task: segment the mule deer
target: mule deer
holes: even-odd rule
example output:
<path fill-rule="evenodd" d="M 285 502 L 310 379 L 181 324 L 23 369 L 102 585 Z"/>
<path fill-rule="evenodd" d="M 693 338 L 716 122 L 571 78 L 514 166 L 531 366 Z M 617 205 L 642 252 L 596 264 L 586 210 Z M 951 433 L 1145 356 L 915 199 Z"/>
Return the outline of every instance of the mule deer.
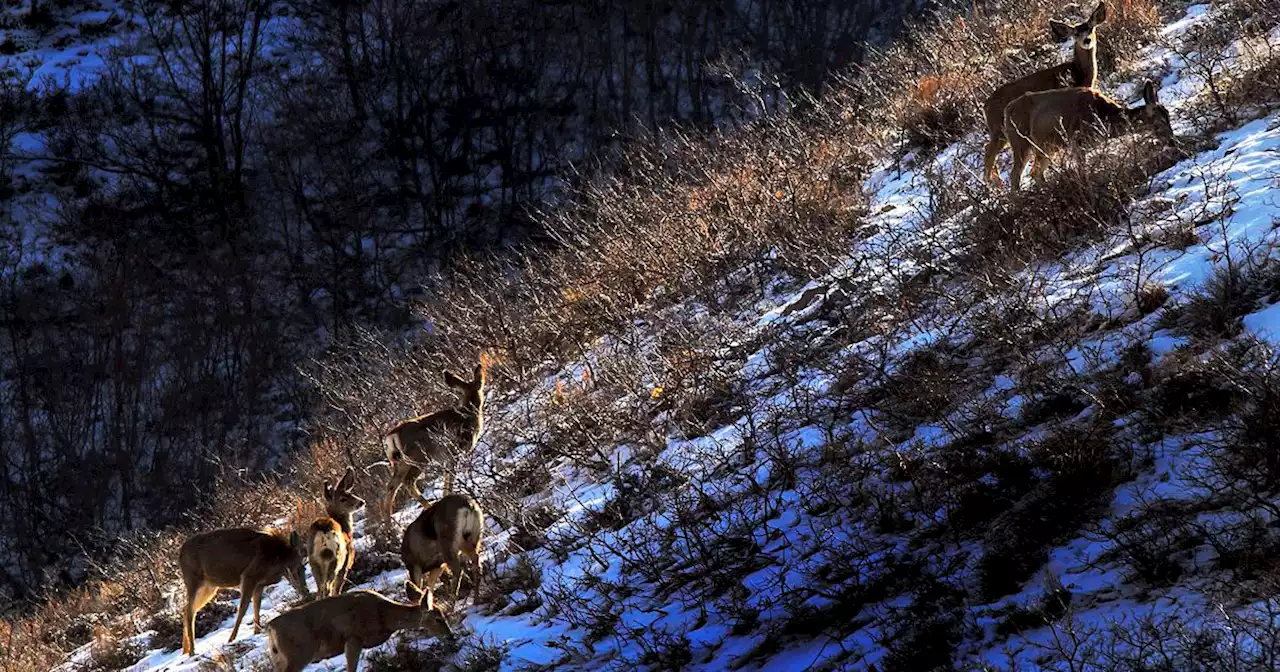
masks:
<path fill-rule="evenodd" d="M 483 529 L 483 512 L 473 498 L 463 495 L 447 495 L 429 506 L 407 527 L 403 536 L 401 554 L 412 584 L 426 590 L 428 607 L 434 606 L 434 587 L 440 576 L 447 569 L 455 578 L 453 594 L 456 603 L 461 586 L 462 570 L 459 554 L 466 555 L 474 571 L 471 591 L 479 587 L 482 561 L 479 554 Z"/>
<path fill-rule="evenodd" d="M 324 483 L 323 495 L 328 516 L 316 519 L 311 525 L 309 544 L 309 562 L 315 582 L 318 597 L 323 598 L 339 594 L 345 585 L 347 575 L 355 560 L 355 550 L 352 541 L 353 520 L 352 513 L 365 505 L 365 501 L 350 492 L 354 486 L 354 470 L 349 466 L 343 477 L 334 486 Z"/>
<path fill-rule="evenodd" d="M 1004 130 L 1004 111 L 1009 104 L 1024 94 L 1067 87 L 1094 87 L 1097 77 L 1095 28 L 1108 18 L 1108 9 L 1105 2 L 1100 2 L 1086 21 L 1074 25 L 1055 20 L 1050 21 L 1051 32 L 1060 40 L 1073 39 L 1073 57 L 1071 61 L 1030 74 L 1000 87 L 993 92 L 984 105 L 984 115 L 989 136 L 984 157 L 984 176 L 990 182 L 999 185 L 1001 181 L 996 165 L 997 159 L 1008 143 Z"/>
<path fill-rule="evenodd" d="M 1005 114 L 1005 132 L 1013 148 L 1013 170 L 1011 174 L 1011 189 L 1016 192 L 1020 187 L 1022 175 L 1028 161 L 1032 161 L 1031 176 L 1038 182 L 1042 181 L 1043 173 L 1050 156 L 1074 141 L 1085 140 L 1089 134 L 1095 137 L 1112 137 L 1146 128 L 1153 128 L 1163 139 L 1170 140 L 1174 137 L 1169 112 L 1159 103 L 1153 83 L 1148 80 L 1143 87 L 1144 104 L 1135 108 L 1127 108 L 1094 89 L 1072 88 L 1026 94 L 1009 105 Z"/>
<path fill-rule="evenodd" d="M 286 540 L 272 533 L 250 528 L 227 528 L 197 534 L 187 539 L 180 548 L 179 563 L 185 588 L 186 602 L 182 612 L 183 630 L 183 654 L 193 655 L 195 651 L 195 615 L 216 595 L 219 588 L 238 587 L 241 592 L 238 611 L 229 641 L 234 641 L 251 599 L 254 607 L 254 633 L 260 632 L 260 608 L 263 589 L 285 577 L 301 597 L 309 597 L 304 572 L 305 551 L 296 531 Z"/>
<path fill-rule="evenodd" d="M 483 356 L 474 369 L 472 380 L 468 381 L 450 371 L 443 372 L 445 383 L 461 392 L 462 402 L 460 406 L 405 420 L 389 431 L 384 438 L 387 459 L 391 466 L 392 473 L 387 487 L 388 515 L 394 513 L 396 496 L 401 487 L 406 485 L 415 491 L 419 499 L 424 499 L 417 482 L 427 462 L 435 462 L 443 467 L 443 494 L 452 493 L 453 474 L 458 458 L 471 453 L 483 429 L 483 409 L 487 362 Z"/>
<path fill-rule="evenodd" d="M 452 639 L 454 634 L 441 610 L 422 605 L 422 591 L 408 583 L 406 589 L 414 603 L 406 604 L 392 601 L 375 592 L 360 590 L 316 601 L 278 616 L 267 624 L 268 655 L 276 672 L 299 672 L 311 663 L 345 653 L 347 672 L 356 672 L 363 649 L 377 646 L 387 641 L 394 632 L 411 627 L 425 628 L 429 634 L 439 638 Z"/>

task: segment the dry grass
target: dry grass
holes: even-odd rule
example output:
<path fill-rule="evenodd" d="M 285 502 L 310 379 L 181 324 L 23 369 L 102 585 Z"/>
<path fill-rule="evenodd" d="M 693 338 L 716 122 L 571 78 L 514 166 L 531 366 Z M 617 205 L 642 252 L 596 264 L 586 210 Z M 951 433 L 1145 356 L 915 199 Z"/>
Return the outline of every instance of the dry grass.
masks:
<path fill-rule="evenodd" d="M 441 369 L 466 367 L 482 351 L 492 352 L 491 387 L 502 395 L 529 391 L 558 362 L 577 360 L 604 334 L 629 343 L 637 323 L 673 320 L 665 311 L 683 300 L 729 312 L 760 296 L 766 283 L 783 274 L 798 283 L 814 277 L 848 254 L 850 241 L 861 235 L 867 202 L 861 181 L 874 159 L 913 149 L 934 151 L 977 127 L 981 100 L 1000 83 L 1058 61 L 1058 51 L 1049 45 L 1048 19 L 1062 18 L 1057 1 L 985 3 L 983 13 L 931 15 L 904 42 L 876 55 L 803 116 L 770 118 L 729 136 L 672 135 L 634 147 L 610 175 L 574 185 L 568 205 L 543 217 L 555 245 L 519 251 L 505 258 L 462 258 L 429 284 L 418 314 L 432 327 L 432 337 L 406 346 L 374 332 L 355 332 L 308 372 L 329 409 L 312 428 L 317 439 L 278 479 L 248 482 L 225 476 L 207 508 L 194 517 L 192 529 L 264 524 L 285 516 L 289 528 L 316 514 L 319 485 L 351 464 L 360 472 L 356 491 L 368 501 L 369 529 L 383 552 L 398 548 L 398 531 L 378 510 L 382 473 L 362 468 L 382 459 L 380 433 L 395 420 L 453 404 L 456 396 L 439 381 Z M 490 466 L 514 492 L 535 493 L 552 479 L 545 466 L 560 459 L 608 473 L 607 447 L 623 442 L 645 448 L 666 437 L 652 437 L 651 417 L 668 411 L 682 433 L 695 436 L 733 417 L 735 391 L 709 348 L 690 348 L 691 338 L 673 343 L 661 356 L 618 355 L 583 379 L 565 382 L 563 403 L 549 404 L 527 423 L 547 430 L 539 450 L 512 465 Z M 109 622 L 118 638 L 136 629 L 129 615 L 162 611 L 177 580 L 176 550 L 188 530 L 172 530 L 140 540 L 127 558 L 102 567 L 96 586 L 53 598 L 23 619 L 0 623 L 0 638 L 12 642 L 0 663 L 14 671 L 47 670 L 89 637 L 76 635 L 86 621 Z M 1051 187 L 978 213 L 968 240 L 971 266 L 1025 262 L 1055 253 L 1115 223 L 1129 194 L 1168 156 L 1144 162 L 1098 163 L 1080 173 L 1065 172 Z M 1158 22 L 1153 0 L 1124 0 L 1100 34 L 1118 64 L 1151 37 Z M 526 549 L 547 543 L 543 532 L 559 512 L 522 509 L 517 498 L 480 492 L 482 504 L 520 529 L 515 541 Z M 911 417 L 935 416 L 953 405 L 951 396 L 908 404 Z M 1111 465 L 1097 454 L 1088 464 L 1062 467 L 1064 483 Z M 643 411 L 623 417 L 611 401 L 636 396 L 649 400 Z M 500 457 L 516 443 L 500 425 L 489 430 Z M 1035 549 L 1007 549 L 1017 573 L 1045 539 L 1037 539 Z M 1043 501 L 1022 493 L 1017 511 L 1037 512 Z M 736 567 L 704 569 L 708 576 L 733 577 Z M 926 304 L 923 296 L 903 303 L 903 311 Z M 679 655 L 678 642 L 653 655 Z M 919 628 L 951 627 L 921 621 Z"/>

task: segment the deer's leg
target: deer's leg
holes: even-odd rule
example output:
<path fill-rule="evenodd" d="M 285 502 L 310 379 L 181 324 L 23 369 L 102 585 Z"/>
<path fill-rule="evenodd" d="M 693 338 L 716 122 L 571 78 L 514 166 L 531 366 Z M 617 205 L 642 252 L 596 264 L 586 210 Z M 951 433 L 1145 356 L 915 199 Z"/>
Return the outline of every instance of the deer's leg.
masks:
<path fill-rule="evenodd" d="M 459 602 L 461 582 L 464 571 L 465 571 L 461 561 L 459 549 L 449 544 L 444 550 L 443 554 L 445 562 L 454 580 L 454 585 L 452 593 L 452 600 L 455 605 Z"/>
<path fill-rule="evenodd" d="M 984 161 L 984 178 L 989 182 L 997 186 L 1002 186 L 1003 182 L 1000 176 L 996 165 L 999 156 L 1007 144 L 1007 141 L 1003 133 L 996 133 L 991 135 L 986 146 Z"/>
<path fill-rule="evenodd" d="M 408 567 L 409 577 L 411 583 L 415 586 L 424 591 L 426 590 L 426 586 L 423 585 L 422 580 L 424 571 L 421 565 L 414 563 Z"/>
<path fill-rule="evenodd" d="M 479 588 L 482 574 L 482 561 L 477 549 L 468 549 L 466 552 L 472 571 L 472 583 L 469 589 L 468 595 L 474 603 L 474 597 L 477 593 Z"/>
<path fill-rule="evenodd" d="M 1031 156 L 1030 148 L 1014 143 L 1013 150 L 1014 157 L 1011 175 L 1011 191 L 1016 192 L 1020 189 L 1022 179 L 1022 175 Z"/>
<path fill-rule="evenodd" d="M 238 634 L 238 630 L 247 611 L 249 604 L 252 599 L 253 585 L 255 583 L 248 578 L 250 572 L 246 572 L 241 581 L 240 588 L 240 596 L 237 614 L 230 637 L 229 642 L 233 642 Z"/>
<path fill-rule="evenodd" d="M 324 565 L 313 558 L 308 561 L 316 587 L 317 600 L 322 599 L 326 597 L 326 586 L 324 578 Z"/>
<path fill-rule="evenodd" d="M 194 655 L 195 627 L 195 614 L 218 592 L 216 587 L 197 584 L 187 587 L 187 600 L 182 613 L 183 629 L 183 652 L 187 655 Z"/>
<path fill-rule="evenodd" d="M 354 562 L 356 553 L 353 544 L 348 542 L 347 546 L 346 561 L 342 569 L 340 577 L 338 579 L 334 594 L 341 594 L 345 588 L 348 574 Z"/>
<path fill-rule="evenodd" d="M 346 672 L 356 672 L 359 662 L 362 650 L 360 644 L 356 641 L 352 640 L 348 640 L 345 645 Z"/>
<path fill-rule="evenodd" d="M 435 586 L 446 566 L 442 564 L 428 571 L 425 585 L 419 585 L 426 592 L 427 608 L 430 609 L 434 607 L 434 592 Z"/>
<path fill-rule="evenodd" d="M 396 497 L 404 482 L 406 465 L 402 462 L 393 465 L 391 474 L 387 484 L 386 493 L 388 516 L 394 514 Z"/>
<path fill-rule="evenodd" d="M 260 620 L 260 611 L 262 596 L 265 586 L 263 585 L 258 585 L 253 592 L 253 608 L 254 612 L 253 616 L 254 624 L 254 633 L 259 635 L 261 631 Z"/>
<path fill-rule="evenodd" d="M 1040 152 L 1035 152 L 1032 157 L 1030 174 L 1033 181 L 1037 184 L 1043 184 L 1044 180 L 1043 172 L 1048 161 L 1048 157 L 1044 154 Z"/>

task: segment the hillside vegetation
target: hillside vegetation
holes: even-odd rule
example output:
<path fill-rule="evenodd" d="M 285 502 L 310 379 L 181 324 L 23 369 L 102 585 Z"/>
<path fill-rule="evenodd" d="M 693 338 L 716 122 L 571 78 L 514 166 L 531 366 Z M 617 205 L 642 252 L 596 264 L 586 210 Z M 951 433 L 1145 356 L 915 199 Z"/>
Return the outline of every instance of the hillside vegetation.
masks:
<path fill-rule="evenodd" d="M 1066 57 L 1048 36 L 1048 20 L 1072 16 L 1053 1 L 1009 2 L 932 15 L 820 97 L 726 135 L 671 134 L 631 148 L 611 176 L 580 183 L 565 204 L 540 215 L 554 250 L 460 259 L 426 288 L 416 311 L 427 332 L 406 342 L 364 332 L 307 369 L 328 410 L 311 430 L 309 448 L 267 481 L 223 480 L 191 525 L 133 539 L 122 557 L 95 559 L 96 580 L 2 626 L 6 669 L 265 669 L 264 637 L 242 633 L 230 645 L 227 601 L 207 606 L 195 659 L 179 656 L 177 547 L 191 531 L 229 525 L 299 526 L 312 517 L 320 488 L 353 464 L 368 508 L 357 517 L 355 584 L 402 597 L 399 534 L 421 509 L 414 503 L 387 520 L 377 503 L 386 479 L 380 436 L 395 420 L 454 403 L 439 374 L 493 356 L 485 429 L 476 457 L 457 476 L 489 513 L 486 580 L 455 622 L 466 635 L 453 647 L 409 631 L 364 656 L 363 669 L 959 669 L 1168 670 L 1271 669 L 1280 655 L 1279 530 L 1280 260 L 1273 255 L 1280 221 L 1280 6 L 1263 0 L 1193 3 L 1117 0 L 1100 32 L 1100 88 L 1131 104 L 1149 78 L 1172 115 L 1176 143 L 1134 134 L 1057 162 L 1045 183 L 1012 195 L 981 183 L 981 102 L 998 84 Z M 283 581 L 266 593 L 264 621 L 297 597 Z"/>

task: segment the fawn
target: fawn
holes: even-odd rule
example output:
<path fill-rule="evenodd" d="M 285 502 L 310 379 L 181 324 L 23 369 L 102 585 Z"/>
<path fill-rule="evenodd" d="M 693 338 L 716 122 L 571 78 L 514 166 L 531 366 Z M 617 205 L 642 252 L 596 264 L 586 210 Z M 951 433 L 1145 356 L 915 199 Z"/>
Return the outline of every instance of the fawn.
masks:
<path fill-rule="evenodd" d="M 424 628 L 432 635 L 439 638 L 452 639 L 454 634 L 441 610 L 422 605 L 423 592 L 411 584 L 405 584 L 412 603 L 406 604 L 393 601 L 373 591 L 359 590 L 316 601 L 278 616 L 267 624 L 268 655 L 276 672 L 299 672 L 311 663 L 345 653 L 347 672 L 356 672 L 362 650 L 382 644 L 396 631 L 414 627 Z"/>
<path fill-rule="evenodd" d="M 426 508 L 406 529 L 403 536 L 401 554 L 412 584 L 426 590 L 428 607 L 434 607 L 434 587 L 440 576 L 447 569 L 455 578 L 453 596 L 456 604 L 461 586 L 462 570 L 459 554 L 465 554 L 473 568 L 472 593 L 479 585 L 482 563 L 479 553 L 483 528 L 483 512 L 473 498 L 463 495 L 447 495 Z"/>
<path fill-rule="evenodd" d="M 392 472 L 387 488 L 388 515 L 394 513 L 396 495 L 401 487 L 407 485 L 415 491 L 419 499 L 423 499 L 423 494 L 416 484 L 424 466 L 429 460 L 443 466 L 443 495 L 452 492 L 453 474 L 457 459 L 473 450 L 483 428 L 484 387 L 486 380 L 486 360 L 483 356 L 474 369 L 472 380 L 468 381 L 448 370 L 443 375 L 445 383 L 461 392 L 462 402 L 460 406 L 405 420 L 389 431 L 383 439 Z"/>
<path fill-rule="evenodd" d="M 1095 28 L 1108 18 L 1108 7 L 1101 1 L 1086 21 L 1074 25 L 1055 20 L 1050 21 L 1050 28 L 1059 41 L 1073 38 L 1073 59 L 1069 62 L 1035 72 L 1002 86 L 994 91 L 984 105 L 984 116 L 989 135 L 984 158 L 984 175 L 989 182 L 1000 186 L 1001 180 L 996 165 L 999 155 L 1008 144 L 1004 128 L 1004 112 L 1008 104 L 1027 93 L 1056 89 L 1062 87 L 1094 87 L 1097 77 Z"/>
<path fill-rule="evenodd" d="M 1013 170 L 1011 174 L 1011 190 L 1016 191 L 1020 188 L 1022 175 L 1028 161 L 1032 161 L 1031 176 L 1038 182 L 1042 182 L 1043 172 L 1050 157 L 1073 141 L 1088 140 L 1087 136 L 1108 138 L 1151 127 L 1164 139 L 1170 140 L 1174 137 L 1169 112 L 1159 103 L 1153 83 L 1148 80 L 1143 87 L 1144 104 L 1135 108 L 1127 108 L 1095 90 L 1086 88 L 1068 88 L 1023 95 L 1009 105 L 1005 113 L 1005 132 L 1013 148 Z"/>
<path fill-rule="evenodd" d="M 263 589 L 277 582 L 283 575 L 302 598 L 310 596 L 305 580 L 303 544 L 295 531 L 288 541 L 273 533 L 249 528 L 227 528 L 196 534 L 184 541 L 179 553 L 179 562 L 186 593 L 186 603 L 182 612 L 183 632 L 183 654 L 195 655 L 195 616 L 216 594 L 220 587 L 238 587 L 241 592 L 238 611 L 229 641 L 234 641 L 251 599 L 254 607 L 254 633 L 260 632 L 260 608 Z"/>
<path fill-rule="evenodd" d="M 365 506 L 365 501 L 350 492 L 354 486 L 354 470 L 349 466 L 343 477 L 332 487 L 326 482 L 322 491 L 328 516 L 316 519 L 310 527 L 309 552 L 309 562 L 316 585 L 318 597 L 323 598 L 338 594 L 344 587 L 348 573 L 355 560 L 355 550 L 352 541 L 353 518 L 351 514 Z"/>

